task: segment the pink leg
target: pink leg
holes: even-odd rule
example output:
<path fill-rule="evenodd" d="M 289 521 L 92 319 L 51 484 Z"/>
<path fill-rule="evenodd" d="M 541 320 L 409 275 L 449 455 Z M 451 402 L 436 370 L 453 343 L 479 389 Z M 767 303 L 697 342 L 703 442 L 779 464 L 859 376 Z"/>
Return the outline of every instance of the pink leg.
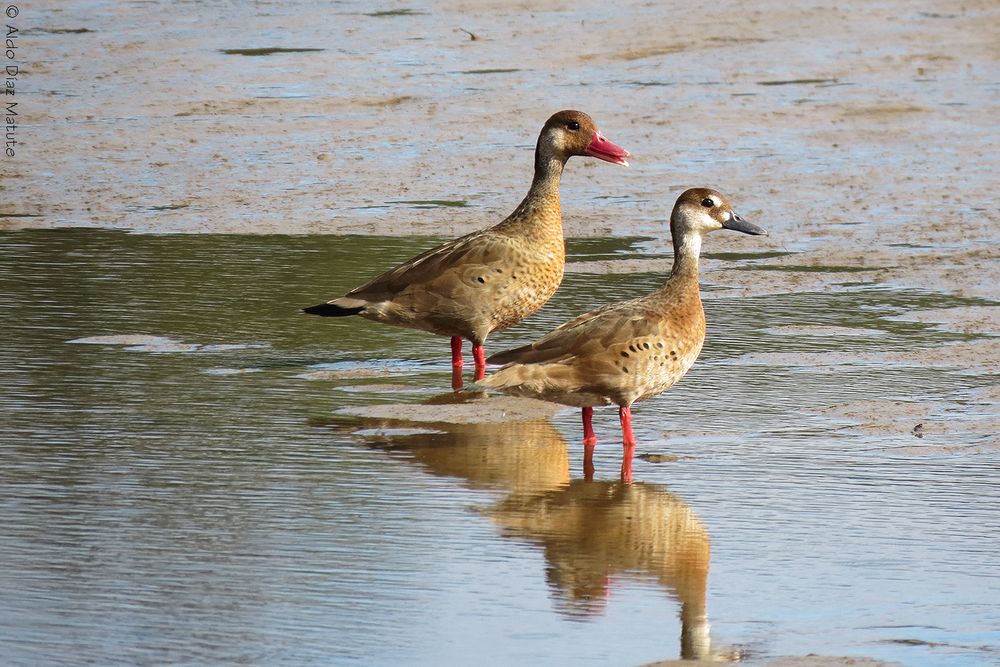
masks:
<path fill-rule="evenodd" d="M 582 415 L 584 431 L 584 479 L 592 482 L 594 474 L 594 469 L 593 456 L 597 440 L 593 430 L 592 423 L 593 407 L 586 407 L 582 409 Z"/>
<path fill-rule="evenodd" d="M 584 444 L 596 445 L 597 441 L 592 425 L 593 407 L 586 407 L 582 409 L 582 416 L 584 432 Z"/>
<path fill-rule="evenodd" d="M 473 354 L 475 365 L 475 373 L 474 380 L 477 382 L 485 377 L 486 367 L 485 349 L 483 345 L 479 345 L 473 344 Z"/>
<path fill-rule="evenodd" d="M 623 455 L 621 471 L 621 481 L 628 484 L 632 483 L 632 465 L 636 442 L 632 429 L 631 422 L 631 414 L 630 407 L 626 406 L 621 406 L 619 412 L 623 436 Z"/>
<path fill-rule="evenodd" d="M 462 354 L 462 346 L 463 342 L 461 336 L 453 336 L 451 339 L 452 361 L 452 387 L 455 392 L 463 388 L 462 369 L 464 364 Z"/>

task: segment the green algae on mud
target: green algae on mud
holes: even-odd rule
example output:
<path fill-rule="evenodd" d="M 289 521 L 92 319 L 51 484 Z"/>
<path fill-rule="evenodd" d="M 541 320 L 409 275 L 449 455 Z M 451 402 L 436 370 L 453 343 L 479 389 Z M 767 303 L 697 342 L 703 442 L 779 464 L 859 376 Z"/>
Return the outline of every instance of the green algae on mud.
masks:
<path fill-rule="evenodd" d="M 472 75 L 491 74 L 513 73 L 521 71 L 521 69 L 515 68 L 487 68 L 481 69 L 464 70 L 459 73 Z"/>
<path fill-rule="evenodd" d="M 625 83 L 627 85 L 641 87 L 654 87 L 673 86 L 677 85 L 677 82 L 669 81 L 630 81 Z"/>
<path fill-rule="evenodd" d="M 802 79 L 778 80 L 758 81 L 757 84 L 763 86 L 774 86 L 797 85 L 822 84 L 837 83 L 837 79 L 817 78 L 804 78 Z"/>
<path fill-rule="evenodd" d="M 646 258 L 657 259 L 670 256 L 665 250 L 655 251 L 649 247 L 657 239 L 646 236 L 612 236 L 610 237 L 592 237 L 586 238 L 570 237 L 566 239 L 566 259 L 567 263 L 588 262 L 606 260 L 611 261 L 621 259 L 628 256 L 641 255 Z"/>
<path fill-rule="evenodd" d="M 468 207 L 469 203 L 465 200 L 428 199 L 424 200 L 396 200 L 387 202 L 387 204 L 405 204 L 415 208 L 433 208 L 448 207 L 461 208 Z"/>
<path fill-rule="evenodd" d="M 266 56 L 275 54 L 294 53 L 319 52 L 327 50 L 323 48 L 301 47 L 303 48 L 287 47 L 260 47 L 258 48 L 241 48 L 219 49 L 220 52 L 227 55 L 237 55 L 253 57 L 262 56 Z"/>
<path fill-rule="evenodd" d="M 733 262 L 737 261 L 748 260 L 768 259 L 798 254 L 792 251 L 768 250 L 770 251 L 721 252 L 702 252 L 701 257 L 705 259 L 718 260 Z"/>
<path fill-rule="evenodd" d="M 78 34 L 91 33 L 95 31 L 85 27 L 79 28 L 47 28 L 42 27 L 38 28 L 23 31 L 27 34 L 33 32 L 37 32 L 57 35 L 66 34 Z"/>
<path fill-rule="evenodd" d="M 737 266 L 732 269 L 740 271 L 769 271 L 803 273 L 860 273 L 895 268 L 890 266 L 873 266 L 821 265 L 817 264 L 811 265 L 795 265 L 783 264 L 779 265 L 759 264 Z M 780 253 L 770 254 L 771 257 L 777 257 L 784 256 Z"/>
<path fill-rule="evenodd" d="M 409 8 L 399 8 L 401 9 L 385 10 L 372 12 L 364 14 L 367 16 L 379 18 L 405 16 L 413 16 L 424 15 L 427 13 Z"/>

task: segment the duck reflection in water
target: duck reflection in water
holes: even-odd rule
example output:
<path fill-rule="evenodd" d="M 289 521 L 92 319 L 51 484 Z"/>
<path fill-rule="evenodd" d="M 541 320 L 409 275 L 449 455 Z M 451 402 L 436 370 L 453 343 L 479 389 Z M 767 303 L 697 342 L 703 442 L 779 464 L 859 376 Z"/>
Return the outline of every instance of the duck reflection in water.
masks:
<path fill-rule="evenodd" d="M 559 611 L 570 618 L 587 618 L 602 614 L 607 604 L 609 588 L 616 578 L 652 579 L 675 595 L 681 606 L 681 658 L 708 659 L 712 654 L 706 607 L 707 582 L 710 559 L 710 543 L 707 531 L 692 510 L 677 496 L 654 484 L 575 480 L 567 486 L 542 494 L 528 496 L 513 494 L 496 505 L 489 512 L 506 537 L 524 540 L 542 547 L 547 565 L 547 580 Z"/>
<path fill-rule="evenodd" d="M 357 424 L 360 434 L 371 445 L 417 462 L 432 475 L 460 478 L 469 488 L 507 490 L 525 494 L 535 494 L 562 487 L 568 483 L 570 478 L 568 447 L 560 432 L 546 419 L 520 421 L 463 423 L 381 418 L 363 420 Z"/>
<path fill-rule="evenodd" d="M 706 595 L 711 545 L 706 529 L 685 501 L 659 485 L 570 479 L 567 441 L 547 419 L 460 423 L 433 421 L 433 408 L 426 406 L 428 420 L 366 418 L 356 424 L 358 434 L 373 446 L 404 454 L 434 475 L 461 478 L 470 488 L 501 489 L 508 493 L 503 499 L 484 510 L 506 538 L 527 542 L 541 548 L 547 563 L 546 577 L 558 612 L 569 618 L 586 619 L 601 614 L 607 605 L 609 588 L 619 577 L 655 581 L 679 600 L 681 625 L 680 652 L 681 658 L 717 659 L 724 656 L 712 652 L 706 608 Z M 469 404 L 481 417 L 485 412 L 474 403 Z"/>

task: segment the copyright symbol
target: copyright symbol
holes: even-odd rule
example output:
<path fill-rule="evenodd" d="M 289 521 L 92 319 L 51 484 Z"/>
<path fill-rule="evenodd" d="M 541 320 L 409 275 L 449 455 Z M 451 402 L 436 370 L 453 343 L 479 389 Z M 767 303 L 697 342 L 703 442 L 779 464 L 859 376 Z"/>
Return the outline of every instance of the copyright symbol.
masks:
<path fill-rule="evenodd" d="M 6 9 L 6 15 L 10 18 L 14 18 L 18 16 L 19 12 L 19 8 L 14 5 L 9 5 Z"/>

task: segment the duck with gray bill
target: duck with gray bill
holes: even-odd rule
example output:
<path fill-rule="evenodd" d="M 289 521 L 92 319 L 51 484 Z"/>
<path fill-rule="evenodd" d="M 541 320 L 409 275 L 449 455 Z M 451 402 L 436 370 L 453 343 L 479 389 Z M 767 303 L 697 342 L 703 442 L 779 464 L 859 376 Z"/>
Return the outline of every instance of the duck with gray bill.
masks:
<path fill-rule="evenodd" d="M 672 271 L 663 286 L 647 295 L 595 309 L 564 324 L 532 344 L 493 355 L 488 362 L 506 365 L 476 384 L 479 388 L 496 389 L 512 395 L 531 397 L 582 408 L 585 447 L 584 472 L 589 479 L 593 474 L 593 451 L 597 441 L 591 424 L 594 406 L 618 405 L 623 438 L 622 481 L 631 482 L 633 457 L 636 443 L 631 424 L 631 405 L 664 392 L 683 377 L 699 355 L 705 338 L 705 319 L 700 296 L 698 266 L 703 235 L 722 228 L 753 235 L 766 235 L 766 231 L 739 216 L 725 197 L 714 189 L 696 188 L 685 191 L 678 199 L 669 218 L 674 254 Z"/>

